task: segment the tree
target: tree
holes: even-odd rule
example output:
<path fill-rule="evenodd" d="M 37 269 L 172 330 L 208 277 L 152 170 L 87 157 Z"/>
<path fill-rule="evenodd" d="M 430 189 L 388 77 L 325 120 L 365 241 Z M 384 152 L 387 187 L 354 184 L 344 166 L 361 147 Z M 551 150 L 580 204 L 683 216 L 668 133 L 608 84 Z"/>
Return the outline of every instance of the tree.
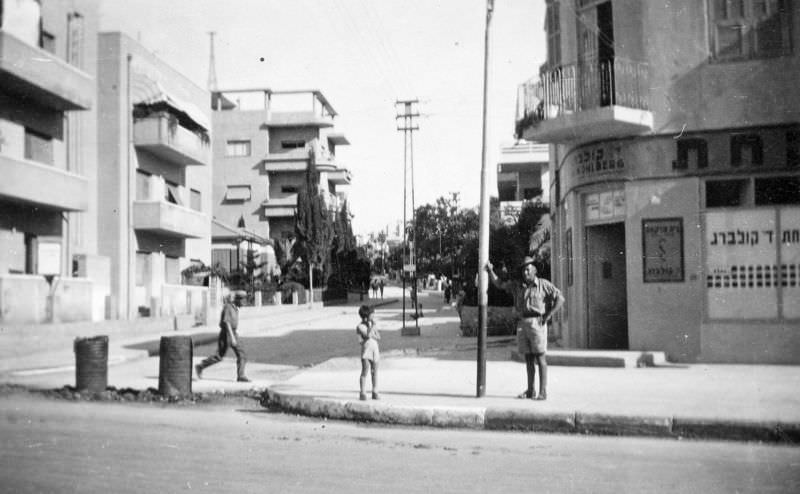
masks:
<path fill-rule="evenodd" d="M 310 159 L 306 171 L 306 180 L 305 187 L 298 192 L 297 209 L 295 216 L 295 228 L 296 240 L 292 248 L 294 260 L 301 258 L 305 273 L 312 267 L 320 285 L 326 284 L 330 273 L 330 254 L 334 236 L 333 216 L 328 209 L 326 202 L 318 187 L 319 175 L 314 168 L 314 160 Z M 298 279 L 295 281 L 304 281 L 307 286 L 310 280 L 304 279 Z"/>

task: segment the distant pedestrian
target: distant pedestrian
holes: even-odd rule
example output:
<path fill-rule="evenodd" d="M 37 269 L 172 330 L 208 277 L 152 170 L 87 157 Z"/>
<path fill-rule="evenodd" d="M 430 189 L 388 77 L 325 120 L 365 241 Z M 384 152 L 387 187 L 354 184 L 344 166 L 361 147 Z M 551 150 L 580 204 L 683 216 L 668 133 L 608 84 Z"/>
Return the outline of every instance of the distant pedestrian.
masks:
<path fill-rule="evenodd" d="M 382 300 L 384 297 L 385 278 L 381 278 L 379 282 L 380 296 Z"/>
<path fill-rule="evenodd" d="M 564 299 L 559 289 L 548 281 L 537 277 L 537 271 L 532 257 L 525 257 L 522 265 L 523 275 L 522 282 L 516 280 L 500 281 L 494 271 L 491 263 L 487 263 L 485 268 L 495 286 L 508 292 L 514 297 L 515 310 L 520 318 L 517 326 L 517 342 L 519 352 L 525 355 L 527 378 L 527 388 L 517 397 L 541 400 L 547 400 L 547 370 L 546 355 L 548 331 L 548 324 L 553 314 L 563 306 Z M 539 395 L 534 392 L 534 384 L 537 365 L 539 369 Z"/>
<path fill-rule="evenodd" d="M 240 290 L 235 292 L 227 298 L 221 312 L 220 323 L 220 332 L 218 338 L 218 346 L 217 353 L 205 359 L 199 364 L 195 366 L 195 369 L 198 379 L 202 379 L 202 373 L 204 369 L 221 361 L 225 355 L 229 346 L 233 351 L 237 359 L 237 382 L 250 382 L 245 373 L 246 355 L 237 334 L 239 311 L 243 299 L 247 296 L 246 292 Z"/>
<path fill-rule="evenodd" d="M 380 358 L 378 340 L 380 340 L 380 336 L 373 319 L 374 308 L 366 305 L 362 305 L 358 312 L 361 319 L 360 323 L 356 326 L 356 331 L 359 337 L 361 348 L 361 363 L 362 367 L 359 381 L 360 387 L 359 400 L 367 400 L 366 387 L 367 374 L 371 372 L 372 392 L 372 399 L 379 400 L 378 387 L 378 366 Z"/>
<path fill-rule="evenodd" d="M 445 304 L 450 305 L 452 293 L 452 288 L 451 283 L 449 279 L 444 280 L 444 292 Z"/>
<path fill-rule="evenodd" d="M 378 297 L 378 282 L 377 278 L 373 278 L 371 281 L 372 298 L 375 299 Z"/>

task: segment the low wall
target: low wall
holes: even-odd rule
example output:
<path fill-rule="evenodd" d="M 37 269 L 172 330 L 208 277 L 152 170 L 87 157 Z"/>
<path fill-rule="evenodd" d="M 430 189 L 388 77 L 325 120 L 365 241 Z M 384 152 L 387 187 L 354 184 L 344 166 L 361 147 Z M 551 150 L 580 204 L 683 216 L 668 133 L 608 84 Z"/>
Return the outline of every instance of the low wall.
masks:
<path fill-rule="evenodd" d="M 0 322 L 7 324 L 37 324 L 51 322 L 91 321 L 93 296 L 91 280 L 84 278 L 55 278 L 51 287 L 41 275 L 1 275 L 0 280 Z"/>
<path fill-rule="evenodd" d="M 517 318 L 512 307 L 489 306 L 487 309 L 487 336 L 500 336 L 515 335 Z M 478 330 L 478 306 L 460 306 L 459 314 L 461 323 L 460 326 L 462 336 L 477 336 Z"/>

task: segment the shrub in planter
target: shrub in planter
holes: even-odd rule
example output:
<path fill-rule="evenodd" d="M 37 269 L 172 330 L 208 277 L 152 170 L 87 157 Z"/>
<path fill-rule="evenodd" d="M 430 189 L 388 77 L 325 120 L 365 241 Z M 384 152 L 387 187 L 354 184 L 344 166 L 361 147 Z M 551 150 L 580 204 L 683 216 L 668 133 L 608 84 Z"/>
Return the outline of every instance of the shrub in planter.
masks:
<path fill-rule="evenodd" d="M 516 334 L 516 329 L 517 317 L 514 313 L 514 308 L 509 306 L 488 306 L 487 311 L 487 336 L 510 336 Z M 477 336 L 478 330 L 478 306 L 462 305 L 460 311 L 460 327 L 462 336 Z"/>

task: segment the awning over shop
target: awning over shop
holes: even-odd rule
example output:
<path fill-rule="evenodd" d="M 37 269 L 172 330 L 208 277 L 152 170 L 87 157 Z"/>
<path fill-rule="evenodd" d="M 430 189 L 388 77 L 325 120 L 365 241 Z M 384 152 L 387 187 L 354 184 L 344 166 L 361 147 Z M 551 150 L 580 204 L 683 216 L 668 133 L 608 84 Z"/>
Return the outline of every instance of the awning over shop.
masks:
<path fill-rule="evenodd" d="M 255 242 L 261 244 L 269 243 L 269 240 L 245 228 L 241 228 L 226 224 L 216 219 L 212 219 L 212 242 L 220 242 L 227 241 L 238 242 L 243 240 Z"/>

